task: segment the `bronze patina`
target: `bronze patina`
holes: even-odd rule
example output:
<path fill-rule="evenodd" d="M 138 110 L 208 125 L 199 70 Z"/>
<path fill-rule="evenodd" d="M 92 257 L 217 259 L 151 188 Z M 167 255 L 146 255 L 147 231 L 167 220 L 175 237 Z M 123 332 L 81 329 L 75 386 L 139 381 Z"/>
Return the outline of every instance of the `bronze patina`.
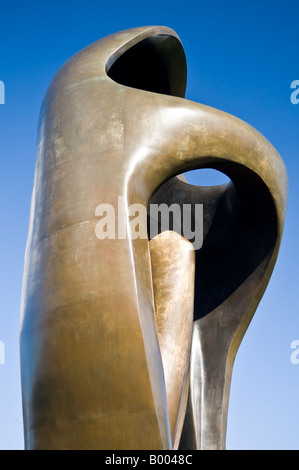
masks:
<path fill-rule="evenodd" d="M 236 352 L 269 281 L 279 251 L 286 209 L 287 179 L 285 167 L 279 154 L 263 136 L 248 124 L 224 112 L 184 99 L 186 82 L 186 59 L 180 40 L 172 29 L 154 26 L 131 29 L 105 37 L 77 53 L 55 75 L 44 98 L 40 115 L 37 156 L 24 274 L 20 343 L 25 449 L 224 449 L 231 372 Z M 163 232 L 145 238 L 130 236 L 100 239 L 95 234 L 99 219 L 96 210 L 100 203 L 116 207 L 120 196 L 123 202 L 127 229 L 130 222 L 128 207 L 136 203 L 147 208 L 152 204 L 189 204 L 194 219 L 196 205 L 203 204 L 203 243 L 199 249 L 182 232 L 175 238 L 162 236 Z M 212 168 L 227 174 L 231 183 L 213 187 L 190 186 L 179 174 L 199 168 Z M 169 226 L 168 235 L 175 234 L 175 226 Z"/>

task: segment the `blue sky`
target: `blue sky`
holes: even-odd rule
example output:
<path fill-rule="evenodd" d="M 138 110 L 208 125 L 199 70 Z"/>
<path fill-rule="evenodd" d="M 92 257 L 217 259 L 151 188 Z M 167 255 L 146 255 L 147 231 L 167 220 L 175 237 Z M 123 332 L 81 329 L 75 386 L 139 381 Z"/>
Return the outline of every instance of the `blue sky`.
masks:
<path fill-rule="evenodd" d="M 151 2 L 110 0 L 94 1 L 88 0 L 50 1 L 1 1 L 0 6 L 0 78 L 5 84 L 5 104 L 0 106 L 0 201 L 1 219 L 0 242 L 0 340 L 5 346 L 5 364 L 0 364 L 0 449 L 23 449 L 21 394 L 19 374 L 19 348 L 18 343 L 21 288 L 34 168 L 37 124 L 41 102 L 50 80 L 63 63 L 79 50 L 102 37 L 127 28 L 149 25 L 162 25 L 171 27 L 180 35 L 186 54 L 188 67 L 187 98 L 229 112 L 254 126 L 274 145 L 284 159 L 289 174 L 289 200 L 287 218 L 280 254 L 270 283 L 238 352 L 233 373 L 228 420 L 227 449 L 299 449 L 298 425 L 299 419 L 298 393 L 299 389 L 299 366 L 291 362 L 291 342 L 299 339 L 299 311 L 298 304 L 299 254 L 297 242 L 299 231 L 298 205 L 299 201 L 299 106 L 291 103 L 291 82 L 299 79 L 298 49 L 299 39 L 299 5 L 296 0 L 204 1 L 152 0 Z M 218 183 L 210 174 L 201 176 L 197 171 L 189 181 L 196 184 Z"/>

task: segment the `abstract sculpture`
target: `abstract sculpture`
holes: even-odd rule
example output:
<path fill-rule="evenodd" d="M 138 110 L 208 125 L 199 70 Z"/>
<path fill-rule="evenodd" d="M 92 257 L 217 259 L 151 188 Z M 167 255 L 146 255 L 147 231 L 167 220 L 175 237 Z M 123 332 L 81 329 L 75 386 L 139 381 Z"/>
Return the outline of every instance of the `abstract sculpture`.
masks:
<path fill-rule="evenodd" d="M 186 80 L 186 61 L 181 42 L 174 31 L 165 27 L 141 27 L 111 35 L 80 51 L 59 70 L 46 93 L 40 116 L 37 158 L 24 274 L 20 344 L 25 443 L 26 449 L 223 449 L 225 445 L 226 418 L 233 361 L 243 336 L 266 288 L 277 258 L 285 216 L 287 185 L 286 171 L 280 156 L 267 140 L 249 125 L 226 113 L 184 99 Z M 203 246 L 196 250 L 183 233 L 174 235 L 175 227 L 151 237 L 134 237 L 130 223 L 132 218 L 128 208 L 135 205 L 163 204 L 189 205 L 194 222 L 196 204 L 203 204 Z M 123 213 L 117 217 L 125 217 L 125 233 L 114 239 L 95 236 L 100 214 L 95 210 L 101 203 L 117 207 L 119 197 L 123 202 Z M 180 175 L 189 170 L 208 167 L 221 171 L 230 177 L 230 184 L 214 187 L 192 187 Z"/>

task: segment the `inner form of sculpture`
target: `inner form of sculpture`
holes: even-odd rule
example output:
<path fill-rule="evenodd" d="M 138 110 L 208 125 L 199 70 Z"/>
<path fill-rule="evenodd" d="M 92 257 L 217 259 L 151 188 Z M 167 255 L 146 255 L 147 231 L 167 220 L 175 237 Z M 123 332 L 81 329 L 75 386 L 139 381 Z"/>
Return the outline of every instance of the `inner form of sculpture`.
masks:
<path fill-rule="evenodd" d="M 224 112 L 184 99 L 186 83 L 186 61 L 183 47 L 176 33 L 167 27 L 153 26 L 126 30 L 101 39 L 76 54 L 55 75 L 44 98 L 40 116 L 37 156 L 23 283 L 20 343 L 25 449 L 224 449 L 230 382 L 235 355 L 268 283 L 276 261 L 282 236 L 287 196 L 287 175 L 282 159 L 270 143 L 248 124 Z M 163 204 L 189 205 L 194 220 L 196 204 L 203 204 L 203 243 L 201 249 L 193 248 L 192 241 L 182 233 L 166 238 L 161 233 L 144 238 L 131 236 L 128 206 Z M 98 219 L 94 210 L 101 203 L 116 207 L 120 196 L 125 202 L 127 236 L 100 239 L 94 234 Z M 191 169 L 213 168 L 227 174 L 230 184 L 212 187 L 190 186 L 181 175 Z"/>

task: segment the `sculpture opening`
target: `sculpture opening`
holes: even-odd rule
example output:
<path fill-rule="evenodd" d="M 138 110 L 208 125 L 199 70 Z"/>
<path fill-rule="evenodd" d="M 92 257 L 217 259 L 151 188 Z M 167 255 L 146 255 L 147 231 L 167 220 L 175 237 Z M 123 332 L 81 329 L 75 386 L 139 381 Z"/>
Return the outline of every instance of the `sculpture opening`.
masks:
<path fill-rule="evenodd" d="M 230 180 L 228 176 L 221 172 L 213 169 L 208 168 L 204 168 L 199 170 L 194 170 L 184 173 L 184 177 L 189 184 L 199 186 L 216 186 L 224 184 L 229 184 Z"/>
<path fill-rule="evenodd" d="M 189 184 L 184 175 L 173 177 L 163 184 L 151 198 L 150 204 L 184 207 L 190 205 L 194 231 L 196 214 L 195 208 L 198 203 L 203 205 L 202 229 L 203 233 L 203 243 L 200 249 L 195 249 L 195 269 L 192 352 L 190 366 L 190 385 L 185 424 L 183 428 L 181 441 L 179 445 L 181 449 L 199 448 L 203 447 L 217 448 L 218 443 L 214 440 L 213 431 L 208 423 L 206 429 L 198 424 L 204 422 L 207 405 L 200 407 L 198 403 L 205 403 L 209 394 L 205 382 L 218 393 L 226 388 L 225 380 L 220 387 L 219 370 L 225 370 L 232 365 L 226 360 L 231 356 L 227 351 L 227 344 L 238 341 L 237 336 L 232 341 L 236 311 L 246 312 L 260 278 L 268 268 L 277 241 L 277 219 L 274 204 L 269 190 L 260 178 L 249 170 L 237 164 L 226 164 L 226 173 L 230 175 L 231 179 L 225 176 L 227 183 L 211 186 L 200 186 Z M 170 268 L 173 264 L 171 247 L 167 259 Z M 202 358 L 203 353 L 209 359 L 206 365 Z M 176 230 L 175 223 L 169 229 Z M 198 174 L 205 169 L 196 170 Z M 204 380 L 205 374 L 211 375 Z M 219 179 L 220 172 L 215 172 Z M 194 269 L 190 262 L 190 269 Z M 154 286 L 157 281 L 154 277 Z M 184 226 L 183 220 L 180 227 Z"/>
<path fill-rule="evenodd" d="M 108 69 L 107 74 L 111 79 L 120 84 L 134 88 L 157 93 L 181 97 L 185 97 L 186 81 L 186 60 L 184 51 L 179 40 L 174 37 L 163 34 L 160 34 L 143 40 L 134 45 L 120 55 Z"/>

